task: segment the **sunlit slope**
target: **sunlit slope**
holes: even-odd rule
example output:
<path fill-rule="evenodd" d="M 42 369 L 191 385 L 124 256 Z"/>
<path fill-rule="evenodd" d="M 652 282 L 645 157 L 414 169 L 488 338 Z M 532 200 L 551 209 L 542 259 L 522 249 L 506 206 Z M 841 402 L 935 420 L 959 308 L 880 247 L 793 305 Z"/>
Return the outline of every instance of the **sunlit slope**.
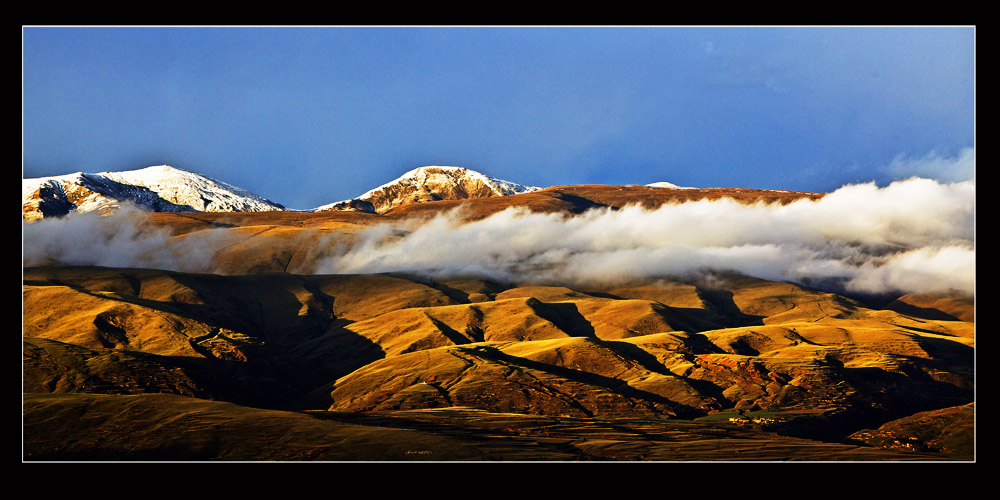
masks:
<path fill-rule="evenodd" d="M 377 219 L 375 215 L 351 212 L 328 212 L 312 214 L 297 212 L 267 212 L 263 213 L 151 213 L 142 215 L 151 226 L 168 230 L 171 236 L 169 244 L 181 254 L 181 258 L 202 259 L 205 264 L 199 265 L 182 261 L 177 267 L 190 271 L 232 275 L 283 272 L 312 273 L 317 267 L 316 261 L 325 255 L 322 250 L 351 244 L 355 234 Z"/>
<path fill-rule="evenodd" d="M 586 279 L 561 269 L 559 260 L 589 251 L 568 244 L 566 254 L 533 246 L 509 259 L 499 258 L 527 229 L 480 238 L 449 240 L 406 223 L 455 211 L 435 224 L 456 228 L 507 209 L 573 215 L 595 207 L 612 214 L 633 203 L 651 208 L 671 203 L 729 197 L 746 204 L 762 202 L 782 205 L 817 194 L 759 190 L 654 188 L 646 186 L 563 186 L 504 196 L 394 204 L 382 214 L 355 211 L 228 213 L 122 213 L 98 239 L 126 235 L 101 251 L 131 256 L 130 268 L 53 266 L 23 268 L 22 321 L 24 415 L 31 448 L 46 457 L 321 458 L 415 459 L 404 451 L 441 451 L 455 445 L 453 457 L 664 457 L 670 447 L 638 428 L 624 441 L 582 431 L 598 422 L 651 422 L 706 426 L 687 450 L 713 460 L 732 450 L 753 450 L 755 443 L 797 443 L 788 436 L 930 452 L 969 457 L 975 373 L 975 296 L 949 289 L 904 295 L 841 295 L 802 285 L 704 269 L 690 273 L 655 270 L 626 276 L 609 264 L 611 279 Z M 572 420 L 577 436 L 532 455 L 548 429 L 498 456 L 466 448 L 483 416 L 509 420 L 503 429 L 520 429 L 520 423 Z M 368 422 L 361 426 L 339 426 L 253 409 L 309 410 L 325 418 Z M 174 442 L 165 431 L 180 421 L 209 433 L 226 429 L 216 442 L 190 431 Z M 708 444 L 720 422 L 727 432 L 755 428 L 754 438 Z M 260 445 L 257 452 L 234 441 L 262 439 L 278 438 L 292 449 Z M 499 268 L 469 266 L 459 253 L 474 251 Z M 425 418 L 433 433 L 400 434 L 396 431 Z M 374 448 L 349 455 L 331 451 L 338 443 L 363 448 L 367 438 Z M 85 229 L 47 220 L 65 236 L 81 236 Z M 132 413 L 158 420 L 146 426 L 122 423 Z M 425 267 L 407 265 L 409 257 L 442 257 Z M 418 274 L 374 273 L 373 269 L 425 269 Z M 908 447 L 913 429 L 923 429 L 920 447 Z M 314 446 L 306 443 L 311 432 L 329 433 Z M 428 445 L 405 450 L 392 439 Z M 562 237 L 543 232 L 536 238 L 563 242 Z M 382 429 L 380 418 L 401 419 Z M 491 422 L 483 432 L 499 437 Z M 603 225 L 595 234 L 607 241 Z M 417 240 L 423 245 L 393 245 Z"/>
<path fill-rule="evenodd" d="M 641 416 L 692 419 L 735 412 L 795 412 L 823 417 L 823 430 L 836 438 L 914 413 L 972 402 L 974 373 L 974 323 L 966 321 L 913 316 L 890 310 L 876 310 L 840 296 L 794 285 L 732 275 L 716 276 L 710 284 L 664 280 L 600 290 L 578 290 L 568 286 L 512 285 L 471 278 L 437 281 L 402 275 L 320 275 L 268 274 L 232 276 L 102 268 L 28 268 L 24 272 L 25 391 L 34 392 L 129 394 L 170 393 L 272 408 L 325 409 L 350 412 L 463 406 L 498 412 L 581 417 Z"/>
<path fill-rule="evenodd" d="M 117 372 L 136 371 L 134 378 L 150 378 L 152 372 L 206 370 L 219 380 L 224 394 L 242 385 L 263 386 L 250 391 L 264 399 L 256 403 L 272 405 L 288 401 L 384 355 L 380 347 L 356 335 L 324 336 L 331 327 L 407 307 L 444 305 L 456 303 L 441 291 L 408 279 L 382 275 L 313 277 L 285 274 L 234 276 L 190 274 L 154 270 L 64 267 L 60 268 L 29 268 L 24 271 L 22 334 L 33 343 L 32 352 L 57 352 L 38 356 L 39 370 L 29 371 L 26 386 L 46 390 L 74 390 L 91 386 L 54 382 L 42 374 L 42 380 L 31 380 L 35 375 L 59 370 L 43 367 L 50 359 L 74 357 L 80 362 L 59 362 L 86 379 L 95 368 L 92 359 L 107 360 L 108 353 L 119 353 L 126 358 Z M 225 398 L 202 384 L 196 384 L 201 393 Z M 111 392 L 122 392 L 106 384 L 96 384 Z"/>
<path fill-rule="evenodd" d="M 641 414 L 695 418 L 727 409 L 823 411 L 849 410 L 862 403 L 865 411 L 904 412 L 946 403 L 959 404 L 972 397 L 972 347 L 967 339 L 897 329 L 875 334 L 871 328 L 808 326 L 786 327 L 768 326 L 719 330 L 702 333 L 671 332 L 611 340 L 583 337 L 515 342 L 481 342 L 464 345 L 428 348 L 383 358 L 336 381 L 331 409 L 346 411 L 451 406 L 473 406 L 492 410 L 579 416 Z"/>
<path fill-rule="evenodd" d="M 974 326 L 971 322 L 920 319 L 889 311 L 873 310 L 839 296 L 761 280 L 739 279 L 725 295 L 731 298 L 729 305 L 719 301 L 720 290 L 713 290 L 716 310 L 705 304 L 706 315 L 722 320 L 712 328 L 686 331 L 670 327 L 672 307 L 653 301 L 609 298 L 609 294 L 579 292 L 563 287 L 523 287 L 496 294 L 495 306 L 518 304 L 520 310 L 563 311 L 532 336 L 475 335 L 484 316 L 481 303 L 474 314 L 464 305 L 396 312 L 421 321 L 370 320 L 362 331 L 377 344 L 388 345 L 399 324 L 406 324 L 405 347 L 393 346 L 386 357 L 336 381 L 331 409 L 346 411 L 450 406 L 455 405 L 544 414 L 601 415 L 648 413 L 652 415 L 697 417 L 727 409 L 840 412 L 864 405 L 863 412 L 883 418 L 947 403 L 960 404 L 971 399 L 973 386 Z M 504 321 L 520 325 L 517 331 L 534 331 L 518 316 L 505 311 Z M 725 322 L 745 321 L 743 326 L 724 326 Z M 530 302 L 508 302 L 527 296 Z"/>

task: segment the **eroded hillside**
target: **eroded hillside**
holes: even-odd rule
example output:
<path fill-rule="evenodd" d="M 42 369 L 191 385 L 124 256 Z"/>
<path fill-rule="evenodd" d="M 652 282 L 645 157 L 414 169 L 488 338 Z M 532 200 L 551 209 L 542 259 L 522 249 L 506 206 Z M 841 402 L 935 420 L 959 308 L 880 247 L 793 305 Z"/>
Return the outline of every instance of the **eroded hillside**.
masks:
<path fill-rule="evenodd" d="M 567 419 L 652 419 L 663 423 L 702 422 L 702 432 L 754 432 L 765 441 L 799 438 L 816 439 L 853 450 L 850 435 L 920 412 L 970 404 L 974 399 L 974 323 L 957 318 L 971 316 L 971 301 L 950 300 L 946 315 L 925 298 L 919 311 L 877 310 L 836 294 L 736 275 L 717 275 L 711 284 L 665 279 L 598 289 L 497 282 L 473 278 L 434 281 L 402 274 L 340 275 L 251 274 L 230 276 L 149 270 L 82 267 L 25 268 L 23 321 L 26 454 L 36 457 L 82 459 L 112 456 L 128 440 L 108 428 L 116 397 L 162 394 L 305 415 L 329 423 L 351 415 L 373 415 L 349 424 L 385 426 L 388 414 L 424 411 L 438 419 L 447 408 L 471 408 L 501 414 Z M 39 417 L 61 401 L 90 408 L 93 428 L 74 423 L 81 435 L 99 431 L 119 445 L 73 445 L 65 456 L 54 450 L 62 445 L 37 433 Z M 164 458 L 207 458 L 193 451 L 194 443 L 180 442 Z M 543 459 L 588 459 L 602 455 L 561 451 Z M 159 399 L 151 414 L 165 416 L 180 409 Z M 972 450 L 949 448 L 947 457 L 969 457 Z M 120 457 L 156 455 L 146 447 Z M 43 393 L 64 394 L 64 399 L 39 399 Z M 443 459 L 441 452 L 432 457 L 412 456 L 401 459 Z M 660 456 L 652 449 L 630 457 Z M 456 452 L 448 460 L 470 457 Z"/>

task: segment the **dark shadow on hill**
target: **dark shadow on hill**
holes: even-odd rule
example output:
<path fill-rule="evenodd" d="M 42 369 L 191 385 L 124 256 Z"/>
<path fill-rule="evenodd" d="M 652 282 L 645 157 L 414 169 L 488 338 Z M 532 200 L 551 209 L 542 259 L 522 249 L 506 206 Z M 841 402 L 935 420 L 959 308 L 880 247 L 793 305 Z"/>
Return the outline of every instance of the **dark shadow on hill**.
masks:
<path fill-rule="evenodd" d="M 353 370 L 356 363 L 364 363 L 381 357 L 381 350 L 368 348 L 369 356 L 357 355 L 364 349 L 353 348 L 355 355 L 338 369 L 332 366 L 335 360 L 321 365 L 283 351 L 261 349 L 256 351 L 248 349 L 243 353 L 247 359 L 221 359 L 217 357 L 167 356 L 137 351 L 104 348 L 92 349 L 47 339 L 25 338 L 23 379 L 26 392 L 70 392 L 112 394 L 167 393 L 228 402 L 256 408 L 291 410 L 328 408 L 330 404 L 329 390 L 321 391 L 339 377 Z"/>
<path fill-rule="evenodd" d="M 469 293 L 462 290 L 447 286 L 448 285 L 437 283 L 432 286 L 439 290 L 447 296 L 458 303 L 465 304 L 470 303 L 469 297 Z"/>
<path fill-rule="evenodd" d="M 421 280 L 420 283 L 430 287 L 436 288 L 449 297 L 459 303 L 467 304 L 475 301 L 469 297 L 475 294 L 480 294 L 487 297 L 491 300 L 499 293 L 510 288 L 511 285 L 502 285 L 492 280 L 486 279 L 481 276 L 471 276 L 466 278 L 478 281 L 482 284 L 481 289 L 472 292 L 456 288 L 443 283 L 433 281 L 425 283 Z M 467 277 L 458 276 L 454 279 L 462 279 Z"/>
<path fill-rule="evenodd" d="M 726 327 L 758 326 L 763 325 L 763 320 L 764 316 L 750 315 L 743 313 L 736 304 L 733 298 L 734 294 L 728 290 L 697 286 L 697 293 L 713 312 L 718 314 L 727 321 Z"/>
<path fill-rule="evenodd" d="M 874 309 L 882 309 L 899 298 L 899 293 L 867 293 L 853 292 L 841 289 L 831 289 L 826 291 L 840 295 L 856 301 L 869 308 Z"/>
<path fill-rule="evenodd" d="M 129 201 L 141 206 L 147 207 L 157 212 L 194 212 L 198 210 L 188 205 L 175 204 L 164 199 L 155 192 L 146 187 L 120 183 L 99 175 L 83 174 L 84 185 L 89 188 L 105 196 L 122 201 Z"/>
<path fill-rule="evenodd" d="M 476 330 L 471 327 L 467 330 L 470 336 L 468 337 L 459 332 L 443 322 L 428 315 L 428 319 L 434 324 L 437 329 L 453 343 L 457 345 L 467 344 L 473 342 L 483 342 L 481 330 Z"/>
<path fill-rule="evenodd" d="M 308 303 L 306 315 L 298 314 L 302 304 L 295 295 L 274 285 L 270 275 L 250 275 L 237 277 L 209 275 L 172 274 L 171 277 L 181 284 L 196 291 L 203 304 L 170 303 L 199 321 L 242 332 L 284 346 L 290 346 L 320 335 L 327 329 L 334 318 L 331 309 L 324 309 L 324 302 L 332 305 L 332 298 L 322 295 L 313 297 L 317 302 L 314 306 Z"/>
<path fill-rule="evenodd" d="M 247 292 L 253 287 L 247 286 L 247 282 L 239 278 L 215 275 L 194 275 L 165 271 L 162 273 L 194 291 L 198 302 L 185 298 L 169 301 L 160 301 L 143 298 L 133 295 L 123 295 L 117 289 L 115 295 L 103 293 L 102 289 L 92 290 L 82 285 L 58 279 L 29 283 L 37 286 L 52 285 L 65 286 L 78 292 L 104 300 L 121 302 L 137 305 L 158 311 L 181 316 L 221 329 L 227 329 L 267 339 L 269 332 L 260 324 L 265 306 L 262 302 L 249 300 Z M 266 292 L 268 313 L 292 310 L 297 313 L 300 305 L 293 295 L 272 286 L 260 291 Z M 293 316 L 289 311 L 288 318 Z"/>
<path fill-rule="evenodd" d="M 939 309 L 927 307 L 921 307 L 897 301 L 893 301 L 885 306 L 886 309 L 917 318 L 931 320 L 954 321 L 960 321 L 960 319 Z"/>
<path fill-rule="evenodd" d="M 877 367 L 847 367 L 835 359 L 827 358 L 831 365 L 849 389 L 835 404 L 835 408 L 822 414 L 797 419 L 782 424 L 774 429 L 781 434 L 827 441 L 844 442 L 851 433 L 866 429 L 875 429 L 887 422 L 922 412 L 966 404 L 974 400 L 974 393 L 971 381 L 957 375 L 947 376 L 928 369 L 928 360 L 921 358 L 910 358 L 900 364 L 900 372 L 887 371 Z"/>
<path fill-rule="evenodd" d="M 553 196 L 559 200 L 570 205 L 569 211 L 576 214 L 582 213 L 588 210 L 599 208 L 608 208 L 608 206 L 580 196 L 570 194 L 557 190 L 553 192 Z"/>
<path fill-rule="evenodd" d="M 469 297 L 474 293 L 480 293 L 488 297 L 492 300 L 495 295 L 515 285 L 509 283 L 502 284 L 490 278 L 478 274 L 460 275 L 454 275 L 442 281 L 469 279 L 481 283 L 481 290 L 471 292 L 454 287 L 430 277 L 412 273 L 398 272 L 387 272 L 386 275 L 410 281 L 431 288 L 437 289 L 457 303 L 468 304 L 473 302 Z"/>
<path fill-rule="evenodd" d="M 495 347 L 487 345 L 478 345 L 461 348 L 462 352 L 469 355 L 481 358 L 486 360 L 538 371 L 546 373 L 569 380 L 598 387 L 655 410 L 654 405 L 661 405 L 673 411 L 680 418 L 693 418 L 704 416 L 704 412 L 695 408 L 673 401 L 660 395 L 632 387 L 625 382 L 621 380 L 588 372 L 535 361 L 505 353 Z M 592 416 L 591 409 L 585 409 L 586 416 Z"/>
<path fill-rule="evenodd" d="M 914 336 L 914 341 L 928 354 L 928 358 L 918 357 L 908 358 L 918 366 L 924 366 L 939 373 L 935 376 L 945 377 L 948 373 L 966 379 L 960 382 L 953 377 L 946 377 L 949 382 L 971 389 L 975 375 L 975 348 L 962 343 L 946 339 L 923 336 Z"/>
<path fill-rule="evenodd" d="M 643 368 L 651 372 L 663 375 L 674 376 L 656 357 L 634 344 L 628 342 L 607 340 L 602 340 L 597 343 L 624 358 L 633 361 Z"/>
<path fill-rule="evenodd" d="M 203 399 L 225 401 L 256 408 L 284 408 L 295 394 L 306 393 L 306 388 L 297 386 L 297 378 L 283 374 L 279 363 L 262 366 L 255 362 L 247 363 L 186 356 L 166 356 L 136 351 L 103 348 L 93 349 L 47 339 L 24 338 L 23 386 L 25 392 L 46 392 L 112 394 L 175 394 Z"/>
<path fill-rule="evenodd" d="M 683 308 L 668 306 L 659 304 L 654 308 L 674 330 L 689 332 L 700 332 L 726 328 L 730 326 L 733 320 L 710 309 L 688 308 Z"/>
<path fill-rule="evenodd" d="M 658 374 L 674 377 L 681 379 L 700 394 L 715 399 L 723 407 L 731 407 L 732 403 L 723 394 L 724 389 L 711 381 L 677 376 L 665 367 L 656 357 L 634 344 L 620 341 L 601 341 L 601 345 L 621 356 L 635 362 L 645 369 Z M 691 335 L 685 342 L 686 346 L 692 347 L 692 351 L 698 353 L 720 353 L 724 352 L 701 335 Z"/>
<path fill-rule="evenodd" d="M 532 297 L 527 300 L 526 304 L 540 317 L 549 321 L 570 336 L 596 338 L 594 326 L 580 313 L 576 304 L 571 302 L 559 303 L 548 303 L 542 302 Z"/>
<path fill-rule="evenodd" d="M 200 275 L 163 271 L 165 275 L 193 291 L 197 297 L 171 297 L 172 301 L 157 301 L 123 293 L 116 289 L 114 294 L 101 293 L 102 289 L 91 290 L 81 284 L 52 279 L 39 285 L 60 285 L 103 300 L 133 304 L 162 312 L 187 318 L 208 326 L 214 330 L 231 330 L 283 348 L 288 348 L 322 335 L 333 323 L 332 306 L 333 298 L 319 292 L 317 288 L 303 281 L 305 287 L 311 290 L 313 303 L 307 304 L 306 314 L 299 314 L 303 304 L 292 293 L 270 284 L 268 275 L 240 276 Z M 104 318 L 99 316 L 95 321 L 95 327 L 113 336 L 122 334 Z M 132 284 L 133 293 L 138 293 L 138 284 Z M 139 279 L 124 273 L 125 278 Z"/>
<path fill-rule="evenodd" d="M 740 338 L 728 344 L 729 346 L 735 354 L 749 357 L 758 356 L 761 352 L 752 346 L 745 338 Z"/>
<path fill-rule="evenodd" d="M 60 285 L 103 300 L 133 304 L 191 320 L 207 327 L 207 333 L 186 339 L 191 348 L 205 358 L 159 356 L 139 351 L 129 343 L 136 342 L 117 320 L 115 311 L 100 312 L 92 321 L 100 343 L 111 352 L 128 352 L 137 364 L 124 363 L 113 371 L 126 379 L 149 377 L 150 370 L 144 366 L 149 363 L 181 369 L 213 398 L 255 407 L 283 409 L 316 389 L 368 363 L 384 357 L 382 349 L 371 341 L 343 327 L 349 322 L 332 318 L 333 297 L 324 294 L 307 279 L 299 283 L 311 293 L 305 313 L 300 315 L 303 304 L 291 293 L 270 283 L 268 276 L 243 276 L 193 275 L 163 271 L 163 273 L 193 291 L 198 297 L 178 297 L 177 301 L 161 301 L 142 298 L 127 293 L 138 293 L 142 280 L 128 274 L 106 276 L 124 281 L 108 281 L 115 290 L 113 294 L 101 289 L 91 290 L 81 284 L 52 279 L 45 281 L 34 280 L 38 286 Z M 124 288 L 115 283 L 126 283 Z"/>

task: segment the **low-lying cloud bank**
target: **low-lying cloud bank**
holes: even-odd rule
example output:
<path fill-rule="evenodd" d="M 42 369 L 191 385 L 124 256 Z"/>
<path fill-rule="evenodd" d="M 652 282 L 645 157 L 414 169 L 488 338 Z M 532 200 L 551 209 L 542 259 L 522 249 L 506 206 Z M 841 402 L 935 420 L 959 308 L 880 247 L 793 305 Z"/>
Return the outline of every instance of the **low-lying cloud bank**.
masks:
<path fill-rule="evenodd" d="M 434 277 L 474 274 L 512 281 L 600 284 L 668 276 L 688 276 L 707 270 L 736 271 L 765 279 L 794 281 L 862 293 L 911 292 L 953 288 L 972 292 L 974 288 L 975 262 L 974 238 L 975 186 L 972 182 L 944 184 L 931 180 L 915 178 L 880 188 L 874 184 L 848 185 L 817 201 L 803 200 L 786 205 L 744 205 L 728 199 L 667 205 L 651 211 L 634 205 L 618 210 L 593 210 L 575 217 L 507 210 L 480 221 L 462 224 L 454 214 L 443 214 L 420 226 L 386 225 L 361 233 L 359 242 L 348 251 L 331 255 L 319 262 L 318 272 L 362 273 L 396 271 L 418 271 Z M 391 236 L 405 230 L 405 237 Z"/>
<path fill-rule="evenodd" d="M 124 202 L 117 210 L 109 215 L 101 215 L 97 212 L 71 213 L 63 217 L 22 224 L 22 262 L 24 266 L 67 265 L 162 269 L 191 272 L 211 271 L 215 253 L 222 246 L 233 242 L 223 231 L 204 232 L 203 237 L 180 240 L 173 238 L 168 230 L 146 224 L 141 209 Z"/>
<path fill-rule="evenodd" d="M 313 273 L 417 272 L 436 278 L 475 275 L 506 281 L 591 285 L 664 277 L 690 277 L 707 270 L 734 271 L 766 279 L 799 282 L 837 291 L 860 293 L 915 292 L 949 288 L 973 292 L 975 275 L 975 185 L 972 181 L 948 183 L 914 177 L 882 188 L 873 183 L 845 186 L 816 201 L 802 200 L 786 205 L 744 205 L 728 199 L 669 205 L 653 210 L 632 206 L 616 210 L 594 210 L 572 217 L 511 209 L 478 221 L 462 223 L 457 213 L 442 214 L 424 223 L 408 222 L 378 225 L 361 232 L 351 247 L 332 245 L 316 248 Z M 63 264 L 120 267 L 148 267 L 194 272 L 210 272 L 215 251 L 233 242 L 233 231 L 204 231 L 182 238 L 172 238 L 165 232 L 137 225 L 128 209 L 106 217 L 81 214 L 24 225 L 24 265 Z"/>

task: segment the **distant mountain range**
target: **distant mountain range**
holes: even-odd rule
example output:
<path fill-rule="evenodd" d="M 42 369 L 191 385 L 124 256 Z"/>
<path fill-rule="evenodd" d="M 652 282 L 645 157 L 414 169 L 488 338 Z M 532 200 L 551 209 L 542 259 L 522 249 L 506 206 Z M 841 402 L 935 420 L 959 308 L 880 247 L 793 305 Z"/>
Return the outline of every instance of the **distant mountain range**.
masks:
<path fill-rule="evenodd" d="M 129 202 L 153 212 L 259 212 L 288 210 L 285 206 L 238 187 L 164 164 L 131 171 L 91 173 L 79 172 L 65 175 L 22 180 L 22 215 L 27 221 L 71 213 L 114 210 L 124 202 Z M 334 211 L 352 211 L 383 214 L 401 205 L 420 202 L 506 196 L 537 191 L 542 189 L 488 176 L 473 170 L 452 166 L 425 166 L 414 169 L 391 181 L 354 198 L 324 205 L 307 211 L 315 212 Z M 664 181 L 647 186 L 673 188 L 679 187 Z"/>
<path fill-rule="evenodd" d="M 917 232 L 927 215 L 885 217 L 870 198 L 792 191 L 734 188 L 681 188 L 672 184 L 524 186 L 457 167 L 421 167 L 357 197 L 308 211 L 292 210 L 236 187 L 164 165 L 127 172 L 71 175 L 22 180 L 24 220 L 140 204 L 147 213 L 22 225 L 22 461 L 717 461 L 975 461 L 976 340 L 974 291 L 951 288 L 947 273 L 966 273 L 962 249 L 949 254 L 959 265 L 914 265 L 909 257 L 954 233 Z M 886 219 L 893 235 L 918 233 L 889 245 L 868 244 L 867 226 Z M 924 291 L 896 290 L 885 276 L 901 271 L 916 275 Z M 847 287 L 855 275 L 890 285 L 881 293 Z M 942 209 L 927 195 L 919 203 Z M 945 220 L 965 224 L 966 213 Z"/>

